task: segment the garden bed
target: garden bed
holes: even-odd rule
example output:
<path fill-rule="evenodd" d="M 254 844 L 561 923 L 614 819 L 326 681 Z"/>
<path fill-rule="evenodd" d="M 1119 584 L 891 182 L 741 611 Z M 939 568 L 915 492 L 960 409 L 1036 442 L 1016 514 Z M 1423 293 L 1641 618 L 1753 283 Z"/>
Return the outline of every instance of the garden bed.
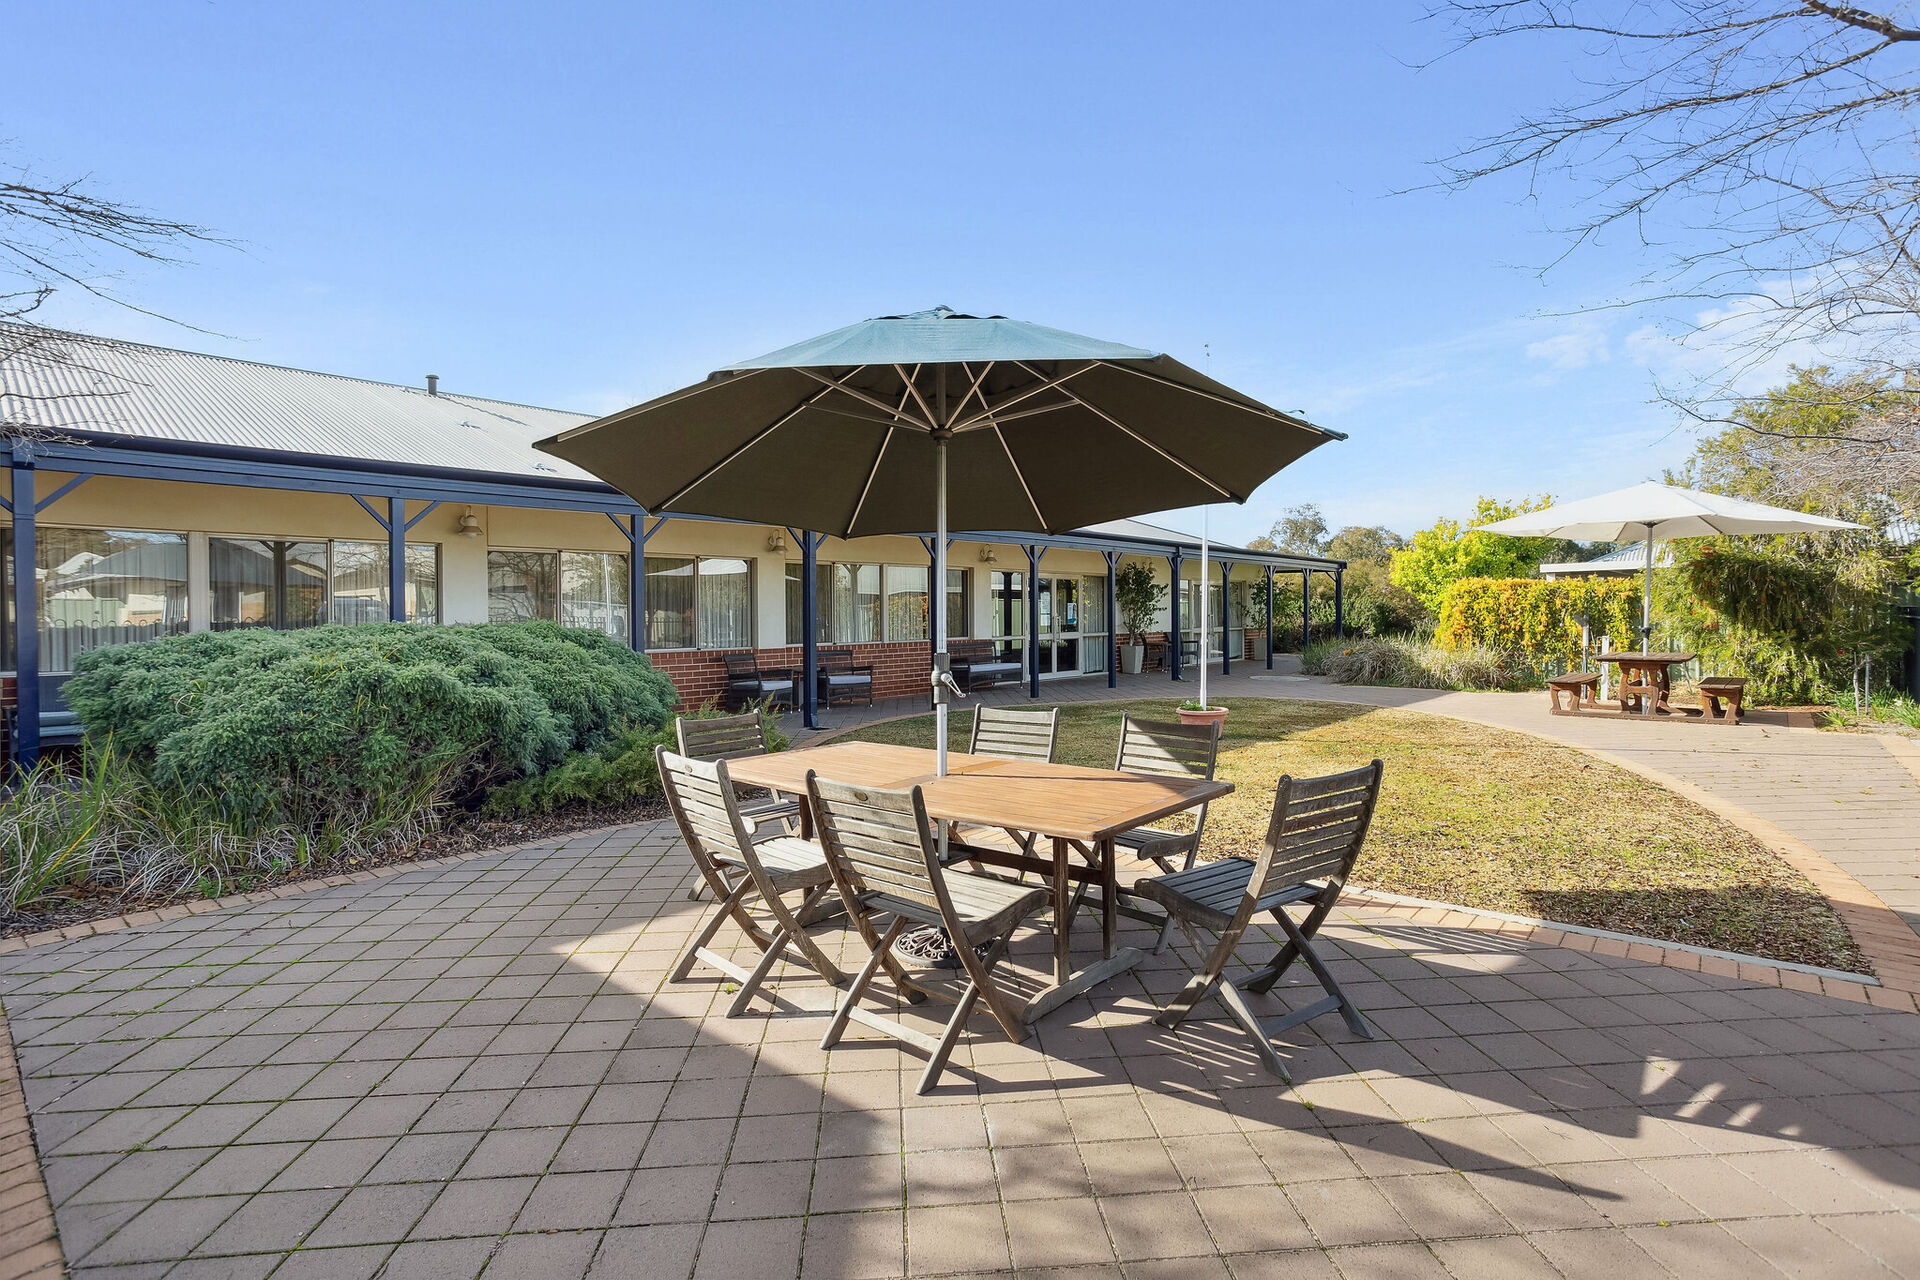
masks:
<path fill-rule="evenodd" d="M 1518 733 L 1417 712 L 1305 701 L 1231 699 L 1218 773 L 1237 790 L 1212 808 L 1202 856 L 1251 854 L 1263 836 L 1276 780 L 1283 771 L 1305 776 L 1354 767 L 1378 755 L 1387 764 L 1382 800 L 1354 881 L 1389 892 L 1840 970 L 1871 972 L 1862 954 L 1829 904 L 1810 882 L 1748 834 L 1690 801 L 1575 749 Z M 1068 763 L 1111 768 L 1122 713 L 1172 720 L 1165 700 L 1063 706 L 1058 757 Z M 931 718 L 923 716 L 871 726 L 846 735 L 851 739 L 931 746 Z M 964 751 L 970 717 L 955 715 L 951 747 Z"/>

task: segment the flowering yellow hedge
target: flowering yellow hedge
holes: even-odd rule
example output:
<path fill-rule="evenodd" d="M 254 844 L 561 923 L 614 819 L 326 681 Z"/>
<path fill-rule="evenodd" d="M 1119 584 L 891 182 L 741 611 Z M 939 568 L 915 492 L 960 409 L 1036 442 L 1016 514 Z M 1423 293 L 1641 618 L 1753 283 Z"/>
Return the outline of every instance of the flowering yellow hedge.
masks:
<path fill-rule="evenodd" d="M 1566 580 L 1467 578 L 1450 584 L 1441 598 L 1435 642 L 1449 651 L 1479 645 L 1523 654 L 1541 663 L 1555 658 L 1574 666 L 1580 659 L 1581 625 L 1576 615 L 1586 615 L 1594 642 L 1603 634 L 1611 635 L 1616 649 L 1634 644 L 1639 600 L 1636 582 L 1622 579 L 1587 578 Z"/>

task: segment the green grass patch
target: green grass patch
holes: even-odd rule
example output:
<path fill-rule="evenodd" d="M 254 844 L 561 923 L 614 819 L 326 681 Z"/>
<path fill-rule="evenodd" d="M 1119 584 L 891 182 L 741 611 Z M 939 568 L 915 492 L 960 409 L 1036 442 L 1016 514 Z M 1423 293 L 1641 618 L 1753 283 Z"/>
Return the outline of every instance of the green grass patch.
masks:
<path fill-rule="evenodd" d="M 1867 973 L 1866 962 L 1838 917 L 1812 884 L 1746 833 L 1682 797 L 1576 750 L 1522 734 L 1418 712 L 1306 701 L 1230 699 L 1219 773 L 1236 791 L 1213 806 L 1203 847 L 1206 858 L 1252 853 L 1262 838 L 1279 775 L 1309 776 L 1356 767 L 1377 756 L 1387 764 L 1382 799 L 1354 880 L 1380 890 L 1807 964 Z M 1168 701 L 1138 701 L 1063 706 L 1058 759 L 1066 763 L 1112 768 L 1122 713 L 1172 720 Z M 862 728 L 848 738 L 931 747 L 932 718 L 924 716 Z M 950 747 L 964 751 L 972 716 L 954 714 Z"/>

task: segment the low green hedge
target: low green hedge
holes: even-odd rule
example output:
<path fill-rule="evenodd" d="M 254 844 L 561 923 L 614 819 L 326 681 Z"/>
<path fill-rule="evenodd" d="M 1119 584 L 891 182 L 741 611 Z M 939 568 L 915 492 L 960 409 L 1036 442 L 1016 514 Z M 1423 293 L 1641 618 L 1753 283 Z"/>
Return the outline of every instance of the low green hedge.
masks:
<path fill-rule="evenodd" d="M 82 657 L 65 693 L 91 739 L 106 739 L 164 790 L 213 797 L 233 819 L 308 828 L 324 823 L 362 821 L 390 806 L 472 798 L 491 784 L 546 772 L 573 754 L 665 725 L 676 697 L 671 681 L 645 658 L 604 634 L 538 622 L 501 625 L 423 626 L 404 624 L 331 625 L 295 631 L 252 630 L 197 634 L 93 652 Z"/>

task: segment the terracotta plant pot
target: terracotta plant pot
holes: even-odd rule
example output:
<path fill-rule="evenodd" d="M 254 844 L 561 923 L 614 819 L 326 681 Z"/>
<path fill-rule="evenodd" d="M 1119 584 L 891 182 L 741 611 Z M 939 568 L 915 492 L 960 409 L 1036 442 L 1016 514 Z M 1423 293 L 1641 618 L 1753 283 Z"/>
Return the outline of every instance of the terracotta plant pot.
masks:
<path fill-rule="evenodd" d="M 1202 710 L 1182 708 L 1177 709 L 1177 713 L 1182 723 L 1190 725 L 1209 724 L 1217 728 L 1223 724 L 1229 709 L 1221 706 L 1212 706 Z"/>

